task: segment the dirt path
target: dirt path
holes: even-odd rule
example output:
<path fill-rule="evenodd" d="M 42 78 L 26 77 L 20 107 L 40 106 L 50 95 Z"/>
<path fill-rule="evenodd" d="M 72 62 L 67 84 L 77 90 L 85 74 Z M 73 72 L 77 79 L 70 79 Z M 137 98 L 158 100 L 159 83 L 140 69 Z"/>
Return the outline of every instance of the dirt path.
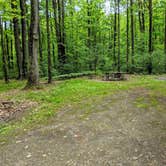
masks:
<path fill-rule="evenodd" d="M 8 145 L 3 146 L 0 150 L 0 165 L 3 166 L 162 166 L 166 165 L 166 121 L 165 123 L 166 115 L 166 104 L 165 99 L 157 99 L 161 107 L 154 106 L 156 105 L 151 106 L 150 97 L 148 101 L 149 91 L 142 89 L 135 89 L 134 91 L 122 92 L 117 95 L 111 96 L 103 96 L 102 100 L 96 100 L 80 103 L 80 105 L 75 107 L 69 106 L 67 107 L 60 113 L 52 124 L 29 132 L 25 135 L 14 140 Z M 139 98 L 143 98 L 146 107 L 138 105 L 137 102 Z"/>

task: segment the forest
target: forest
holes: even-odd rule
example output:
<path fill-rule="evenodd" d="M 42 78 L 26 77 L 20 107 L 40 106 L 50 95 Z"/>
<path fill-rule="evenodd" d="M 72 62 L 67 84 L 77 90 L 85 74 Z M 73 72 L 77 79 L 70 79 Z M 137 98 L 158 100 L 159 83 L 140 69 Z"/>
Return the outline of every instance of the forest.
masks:
<path fill-rule="evenodd" d="M 166 39 L 166 0 L 0 0 L 0 166 L 100 166 L 166 166 Z"/>
<path fill-rule="evenodd" d="M 0 50 L 2 59 L 0 77 L 5 79 L 6 83 L 11 78 L 37 80 L 41 77 L 48 77 L 48 82 L 51 82 L 53 78 L 59 75 L 74 73 L 81 73 L 88 72 L 101 73 L 109 71 L 120 71 L 128 73 L 136 73 L 151 74 L 164 73 L 166 70 L 166 2 L 163 0 L 139 0 L 97 0 L 93 1 L 89 0 L 51 0 L 53 1 L 45 0 L 36 1 L 20 0 L 0 0 L 1 46 Z"/>

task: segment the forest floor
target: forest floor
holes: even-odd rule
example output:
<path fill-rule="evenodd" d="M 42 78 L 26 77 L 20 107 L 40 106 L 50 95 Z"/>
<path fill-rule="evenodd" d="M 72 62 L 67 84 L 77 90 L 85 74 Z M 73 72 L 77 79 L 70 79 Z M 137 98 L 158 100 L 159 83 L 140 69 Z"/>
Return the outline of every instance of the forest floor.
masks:
<path fill-rule="evenodd" d="M 77 79 L 60 82 L 50 85 L 43 89 L 35 91 L 33 90 L 25 91 L 21 90 L 25 83 L 13 82 L 7 86 L 0 87 L 0 100 L 11 101 L 15 103 L 14 109 L 21 103 L 30 103 L 30 109 L 25 111 L 26 112 L 17 119 L 7 122 L 2 122 L 0 129 L 0 139 L 1 143 L 0 152 L 0 166 L 79 166 L 161 166 L 166 165 L 166 75 L 162 76 L 132 76 L 128 81 L 116 82 L 100 82 L 95 80 Z"/>

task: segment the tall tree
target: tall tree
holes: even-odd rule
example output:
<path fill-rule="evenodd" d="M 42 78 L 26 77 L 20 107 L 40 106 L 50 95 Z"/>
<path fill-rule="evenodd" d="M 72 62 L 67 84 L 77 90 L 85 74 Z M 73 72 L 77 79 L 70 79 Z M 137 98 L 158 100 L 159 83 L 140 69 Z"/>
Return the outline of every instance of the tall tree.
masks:
<path fill-rule="evenodd" d="M 120 0 L 118 0 L 118 5 L 117 3 L 118 7 L 118 72 L 120 72 L 121 65 L 120 62 Z"/>
<path fill-rule="evenodd" d="M 26 35 L 27 37 L 26 33 L 27 35 L 26 30 L 26 0 L 20 0 L 21 17 L 21 22 L 22 38 L 22 55 L 23 53 L 22 60 L 23 76 L 25 78 L 27 74 L 27 54 L 28 56 L 27 50 L 27 46 Z"/>
<path fill-rule="evenodd" d="M 52 81 L 52 77 L 51 68 L 52 68 L 51 65 L 52 67 L 51 60 L 51 54 L 50 50 L 51 52 L 50 47 L 50 31 L 49 16 L 49 5 L 48 0 L 46 0 L 46 22 L 47 36 L 47 52 L 48 56 L 47 54 L 48 60 L 48 83 L 51 83 Z"/>
<path fill-rule="evenodd" d="M 17 0 L 11 0 L 11 5 L 13 12 L 13 22 L 14 30 L 15 46 L 17 60 L 18 74 L 18 79 L 22 79 L 23 77 L 23 72 L 22 59 L 23 61 L 21 46 L 20 36 L 19 27 L 18 11 L 17 4 Z"/>
<path fill-rule="evenodd" d="M 164 20 L 165 23 L 164 24 L 165 28 L 164 26 L 165 32 L 164 35 L 165 33 L 164 37 L 165 35 L 164 40 L 164 45 L 165 59 L 165 73 L 166 71 L 166 7 L 164 13 L 165 17 L 164 15 L 165 22 Z"/>
<path fill-rule="evenodd" d="M 153 14 L 152 4 L 152 0 L 149 0 L 149 47 L 148 45 L 149 49 L 149 56 L 148 69 L 148 73 L 151 74 L 152 72 L 152 58 L 151 55 L 152 57 L 153 48 L 152 37 L 153 29 L 152 25 L 153 27 L 152 23 L 153 24 L 152 20 Z"/>
<path fill-rule="evenodd" d="M 65 39 L 65 30 L 64 19 L 65 15 L 64 0 L 52 0 L 53 7 L 54 13 L 55 28 L 56 34 L 57 43 L 58 53 L 58 70 L 60 74 L 66 73 L 65 72 L 66 56 Z"/>
<path fill-rule="evenodd" d="M 13 50 L 13 39 L 11 36 L 10 41 L 10 69 L 14 69 L 14 63 Z M 10 31 L 14 30 L 13 29 L 12 23 L 10 20 Z"/>
<path fill-rule="evenodd" d="M 117 0 L 114 0 L 114 42 L 113 55 L 114 63 L 113 61 L 114 65 L 114 69 L 115 69 L 117 64 L 116 60 L 117 62 L 116 57 L 116 46 L 117 32 Z"/>
<path fill-rule="evenodd" d="M 5 44 L 4 37 L 3 33 L 4 35 L 3 26 L 3 22 L 0 16 L 0 27 L 1 41 L 1 45 L 2 55 L 3 69 L 5 82 L 8 83 L 9 82 L 8 75 L 7 58 L 7 54 Z"/>
<path fill-rule="evenodd" d="M 89 0 L 87 0 L 87 41 L 88 55 L 91 55 L 91 1 Z M 90 56 L 89 65 L 89 70 L 92 70 L 92 60 Z"/>
<path fill-rule="evenodd" d="M 130 0 L 130 12 L 131 22 L 130 20 L 131 30 L 130 28 L 131 32 L 131 55 L 132 57 L 131 56 L 132 64 L 132 69 L 134 66 L 134 61 L 135 47 L 134 31 L 134 20 L 133 5 L 133 0 Z"/>
<path fill-rule="evenodd" d="M 38 27 L 39 41 L 39 62 L 42 73 L 42 77 L 43 76 L 45 72 L 44 68 L 43 57 L 43 47 L 42 36 L 43 38 L 42 30 L 40 22 L 41 19 L 39 14 L 40 13 L 40 6 L 39 3 L 40 5 L 40 1 L 38 4 L 38 11 L 39 13 L 38 13 L 39 17 L 38 25 L 39 23 Z"/>
<path fill-rule="evenodd" d="M 129 72 L 129 0 L 127 0 L 127 10 L 126 23 L 126 71 Z"/>
<path fill-rule="evenodd" d="M 30 26 L 29 41 L 29 70 L 27 86 L 38 86 L 39 82 L 39 77 L 38 60 L 38 42 L 39 44 L 38 25 L 39 18 L 38 11 L 38 0 L 31 0 L 31 22 Z"/>

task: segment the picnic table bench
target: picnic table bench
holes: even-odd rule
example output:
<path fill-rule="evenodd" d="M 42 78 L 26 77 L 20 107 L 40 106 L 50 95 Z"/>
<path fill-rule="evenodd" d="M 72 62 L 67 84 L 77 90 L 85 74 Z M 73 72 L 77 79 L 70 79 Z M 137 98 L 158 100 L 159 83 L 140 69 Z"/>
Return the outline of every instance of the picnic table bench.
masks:
<path fill-rule="evenodd" d="M 125 73 L 123 72 L 106 72 L 103 77 L 103 80 L 106 81 L 116 81 L 125 80 Z"/>

